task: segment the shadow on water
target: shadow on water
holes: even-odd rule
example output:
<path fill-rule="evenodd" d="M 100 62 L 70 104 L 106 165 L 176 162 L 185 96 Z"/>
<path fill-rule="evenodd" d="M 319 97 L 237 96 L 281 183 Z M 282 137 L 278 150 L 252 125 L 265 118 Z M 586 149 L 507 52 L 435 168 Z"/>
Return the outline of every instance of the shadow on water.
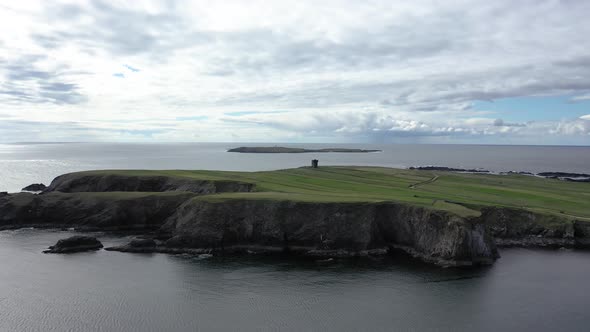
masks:
<path fill-rule="evenodd" d="M 178 255 L 170 257 L 186 265 L 197 265 L 201 268 L 226 271 L 243 269 L 248 268 L 288 274 L 293 272 L 306 273 L 319 273 L 336 275 L 351 278 L 360 277 L 365 278 L 372 273 L 395 273 L 414 277 L 413 283 L 440 283 L 482 278 L 491 270 L 492 266 L 456 267 L 442 267 L 423 262 L 408 255 L 399 253 L 376 257 L 364 257 L 321 259 L 289 255 L 253 255 L 201 257 L 190 255 Z"/>
<path fill-rule="evenodd" d="M 353 259 L 315 260 L 296 257 L 246 255 L 229 257 L 216 257 L 160 254 L 137 254 L 102 251 L 69 255 L 44 255 L 41 250 L 74 232 L 20 230 L 0 232 L 0 264 L 6 268 L 0 270 L 0 330 L 16 331 L 29 330 L 49 331 L 76 330 L 144 331 L 275 330 L 303 331 L 314 330 L 354 331 L 429 330 L 453 331 L 586 330 L 590 300 L 588 252 L 559 250 L 538 250 L 518 249 L 502 250 L 502 257 L 491 267 L 465 268 L 443 268 L 423 263 L 402 255 Z M 106 245 L 127 242 L 127 238 L 104 236 L 99 238 Z"/>

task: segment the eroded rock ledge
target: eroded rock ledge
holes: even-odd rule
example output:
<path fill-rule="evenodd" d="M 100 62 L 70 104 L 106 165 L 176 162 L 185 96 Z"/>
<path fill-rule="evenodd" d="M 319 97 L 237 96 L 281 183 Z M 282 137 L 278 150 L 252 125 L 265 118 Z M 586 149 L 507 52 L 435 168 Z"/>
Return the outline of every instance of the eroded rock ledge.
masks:
<path fill-rule="evenodd" d="M 467 220 L 448 213 L 400 204 L 317 203 L 253 200 L 230 200 L 216 203 L 203 200 L 191 193 L 129 193 L 125 195 L 106 193 L 67 193 L 51 192 L 41 195 L 17 194 L 0 197 L 0 227 L 11 228 L 38 226 L 74 227 L 79 230 L 127 230 L 153 233 L 162 240 L 159 245 L 131 245 L 117 250 L 137 252 L 185 252 L 221 254 L 239 252 L 286 252 L 321 257 L 361 256 L 387 253 L 390 248 L 398 248 L 426 261 L 442 265 L 471 265 L 492 263 L 497 256 L 495 245 L 482 223 L 476 220 Z"/>
<path fill-rule="evenodd" d="M 68 238 L 59 240 L 56 244 L 43 251 L 43 253 L 55 253 L 60 254 L 81 252 L 88 251 L 94 251 L 103 248 L 103 244 L 94 237 L 77 235 Z"/>
<path fill-rule="evenodd" d="M 578 220 L 567 220 L 558 216 L 547 215 L 535 213 L 529 211 L 509 208 L 484 208 L 480 219 L 488 226 L 498 246 L 507 247 L 551 247 L 555 248 L 564 247 L 590 248 L 590 222 Z"/>
<path fill-rule="evenodd" d="M 283 201 L 235 200 L 214 203 L 198 199 L 192 199 L 183 204 L 166 222 L 160 230 L 175 234 L 165 245 L 169 247 L 208 248 L 219 251 L 228 246 L 251 245 L 261 245 L 318 256 L 369 255 L 384 253 L 390 248 L 398 248 L 424 260 L 444 265 L 459 265 L 490 264 L 498 255 L 492 239 L 487 235 L 484 225 L 475 220 L 468 220 L 443 212 L 394 203 L 365 204 L 359 203 L 314 203 Z"/>

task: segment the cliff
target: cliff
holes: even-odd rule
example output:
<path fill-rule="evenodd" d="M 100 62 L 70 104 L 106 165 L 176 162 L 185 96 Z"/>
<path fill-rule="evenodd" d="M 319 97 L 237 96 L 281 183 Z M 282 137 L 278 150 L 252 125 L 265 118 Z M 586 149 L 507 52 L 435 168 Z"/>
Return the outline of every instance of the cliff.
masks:
<path fill-rule="evenodd" d="M 162 229 L 176 235 L 165 244 L 170 247 L 210 248 L 215 251 L 242 247 L 252 251 L 251 245 L 264 246 L 269 250 L 280 248 L 287 251 L 296 251 L 315 256 L 352 256 L 383 252 L 393 248 L 400 249 L 424 260 L 443 265 L 469 265 L 481 263 L 489 264 L 498 256 L 492 238 L 487 235 L 484 225 L 475 220 L 466 220 L 448 213 L 400 204 L 390 203 L 313 203 L 288 201 L 234 200 L 222 202 L 211 202 L 201 199 L 191 199 L 185 203 L 167 220 Z"/>
<path fill-rule="evenodd" d="M 579 247 L 581 248 L 590 247 L 590 222 L 586 221 L 571 219 L 554 215 L 541 214 L 521 209 L 494 207 L 490 207 L 482 209 L 481 221 L 489 227 L 492 235 L 499 246 L 538 247 Z"/>
<path fill-rule="evenodd" d="M 184 184 L 175 179 L 164 179 L 149 177 L 124 178 L 117 176 L 79 174 L 57 177 L 45 193 L 38 195 L 22 193 L 0 197 L 0 229 L 24 227 L 73 227 L 79 230 L 131 230 L 142 233 L 149 233 L 161 240 L 155 248 L 133 247 L 113 248 L 124 251 L 197 252 L 229 253 L 236 252 L 284 252 L 321 257 L 359 256 L 385 254 L 393 249 L 402 250 L 425 261 L 443 265 L 491 264 L 498 255 L 493 240 L 486 232 L 485 226 L 476 220 L 465 219 L 444 211 L 437 211 L 405 204 L 387 203 L 339 203 L 246 199 L 209 200 L 199 194 L 228 190 L 242 191 L 253 189 L 251 184 L 225 182 L 222 186 L 210 181 L 190 181 Z M 155 190 L 174 190 L 167 192 L 126 192 L 109 190 L 147 189 Z M 193 192 L 176 191 L 180 188 L 190 188 Z"/>
<path fill-rule="evenodd" d="M 80 193 L 72 194 L 55 192 L 41 195 L 36 195 L 28 193 L 19 193 L 0 197 L 0 229 L 5 229 L 27 227 L 74 227 L 80 230 L 138 230 L 142 231 L 158 229 L 166 218 L 170 216 L 177 207 L 193 195 L 189 193 L 168 193 L 164 194 L 142 193 L 128 193 L 124 195 L 120 193 L 113 195 L 109 193 Z"/>
<path fill-rule="evenodd" d="M 131 231 L 145 235 L 145 239 L 125 246 L 110 249 L 130 252 L 211 253 L 216 254 L 286 252 L 316 257 L 340 257 L 380 255 L 396 250 L 401 250 L 425 261 L 443 265 L 472 265 L 492 263 L 498 256 L 496 246 L 514 246 L 587 247 L 590 243 L 590 222 L 585 221 L 587 213 L 587 185 L 582 183 L 568 183 L 516 175 L 509 176 L 430 173 L 423 171 L 376 168 L 324 168 L 315 169 L 307 168 L 266 172 L 175 171 L 96 171 L 67 174 L 56 178 L 44 192 L 38 195 L 27 193 L 0 195 L 0 229 L 24 227 L 73 227 L 79 230 L 102 230 Z M 513 203 L 522 206 L 540 204 L 551 213 L 539 213 L 523 208 L 496 206 Z M 521 194 L 521 187 L 528 184 L 527 195 Z M 568 209 L 573 214 L 560 213 L 558 209 Z"/>
<path fill-rule="evenodd" d="M 55 178 L 44 192 L 52 192 L 56 191 L 69 193 L 80 192 L 111 192 L 115 191 L 150 192 L 181 191 L 202 194 L 209 194 L 225 192 L 248 192 L 254 190 L 254 184 L 239 181 L 217 180 L 205 180 L 182 177 L 150 175 L 144 175 L 122 174 L 117 174 L 116 171 L 99 171 L 91 172 L 84 172 L 64 174 Z"/>

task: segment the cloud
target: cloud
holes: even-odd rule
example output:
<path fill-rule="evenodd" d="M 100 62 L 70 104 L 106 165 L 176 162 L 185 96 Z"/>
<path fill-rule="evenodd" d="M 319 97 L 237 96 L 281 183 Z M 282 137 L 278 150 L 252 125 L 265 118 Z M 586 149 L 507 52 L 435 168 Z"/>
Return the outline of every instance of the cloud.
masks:
<path fill-rule="evenodd" d="M 475 101 L 534 96 L 570 96 L 576 103 L 586 102 L 590 90 L 589 23 L 585 16 L 590 10 L 590 3 L 580 1 L 564 3 L 556 1 L 497 1 L 477 4 L 461 1 L 399 3 L 383 1 L 222 1 L 139 1 L 131 3 L 97 0 L 52 2 L 33 0 L 13 3 L 0 7 L 0 28 L 12 33 L 0 36 L 0 112 L 24 121 L 48 118 L 50 123 L 99 123 L 104 130 L 88 129 L 92 139 L 109 138 L 108 128 L 117 130 L 123 121 L 144 123 L 146 127 L 137 130 L 159 130 L 156 121 L 166 121 L 166 129 L 140 139 L 164 138 L 186 140 L 195 138 L 285 140 L 307 137 L 344 140 L 368 140 L 445 138 L 476 141 L 509 139 L 541 142 L 546 138 L 587 140 L 586 118 L 563 111 L 563 121 L 542 121 L 529 111 L 527 117 L 478 112 L 471 107 Z M 55 128 L 43 122 L 21 128 Z M 10 140 L 10 136 L 1 134 L 0 140 Z M 73 131 L 72 126 L 64 126 L 64 132 Z M 84 126 L 73 135 L 83 135 Z"/>
<path fill-rule="evenodd" d="M 510 123 L 506 122 L 502 119 L 499 118 L 499 119 L 494 120 L 493 125 L 497 127 L 525 127 L 526 125 L 527 124 L 517 123 Z"/>
<path fill-rule="evenodd" d="M 74 74 L 67 65 L 57 66 L 47 70 L 39 68 L 39 63 L 48 58 L 43 55 L 27 54 L 14 61 L 6 61 L 0 67 L 0 71 L 6 79 L 0 82 L 0 99 L 10 103 L 32 103 L 41 104 L 45 103 L 64 104 L 78 104 L 87 101 L 86 97 L 80 93 L 79 84 L 68 82 Z"/>
<path fill-rule="evenodd" d="M 551 129 L 550 131 L 552 134 L 567 135 L 579 135 L 590 136 L 590 121 L 582 119 L 578 119 L 573 121 L 563 121 L 558 123 L 556 127 Z"/>
<path fill-rule="evenodd" d="M 590 100 L 590 92 L 589 94 L 585 94 L 576 96 L 571 98 L 572 101 L 583 101 Z"/>

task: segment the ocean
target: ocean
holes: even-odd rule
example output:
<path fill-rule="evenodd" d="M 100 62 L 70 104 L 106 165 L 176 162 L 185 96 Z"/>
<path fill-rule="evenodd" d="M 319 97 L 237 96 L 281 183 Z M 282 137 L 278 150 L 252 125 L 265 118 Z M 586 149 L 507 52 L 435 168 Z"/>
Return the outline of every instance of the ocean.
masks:
<path fill-rule="evenodd" d="M 312 159 L 319 159 L 321 165 L 343 165 L 396 167 L 401 168 L 413 166 L 433 165 L 460 168 L 481 168 L 496 172 L 507 171 L 527 171 L 531 172 L 556 171 L 583 173 L 590 173 L 590 147 L 558 146 L 506 146 L 484 145 L 427 145 L 391 144 L 387 145 L 369 144 L 267 144 L 231 143 L 116 143 L 56 143 L 52 144 L 0 144 L 0 191 L 16 192 L 28 184 L 41 182 L 47 185 L 56 176 L 69 172 L 98 169 L 200 169 L 246 171 L 270 170 L 308 166 Z M 251 154 L 227 153 L 228 149 L 244 145 L 251 146 L 271 146 L 275 145 L 313 148 L 342 147 L 383 150 L 377 153 L 316 153 L 294 154 Z"/>
<path fill-rule="evenodd" d="M 306 260 L 240 257 L 230 258 L 209 258 L 160 254 L 137 254 L 103 251 L 65 255 L 48 255 L 40 252 L 46 247 L 74 233 L 70 232 L 22 229 L 0 233 L 0 331 L 324 331 L 588 331 L 590 299 L 590 253 L 581 251 L 509 249 L 501 251 L 502 257 L 493 266 L 476 269 L 444 269 L 397 257 L 375 260 L 337 260 L 325 263 Z M 128 238 L 116 237 L 95 233 L 106 246 L 127 242 Z"/>
<path fill-rule="evenodd" d="M 292 258 L 234 257 L 230 258 L 159 254 L 135 254 L 101 251 L 68 255 L 46 255 L 41 251 L 59 239 L 75 234 L 68 231 L 22 229 L 0 232 L 0 331 L 524 331 L 587 331 L 590 318 L 590 252 L 577 250 L 501 249 L 502 257 L 492 266 L 473 269 L 440 268 L 402 257 L 335 260 L 327 262 Z M 33 182 L 49 183 L 56 175 L 68 172 L 95 169 L 212 169 L 254 171 L 306 166 L 316 157 L 322 165 L 366 165 L 396 167 L 439 165 L 460 168 L 483 168 L 492 171 L 559 171 L 590 173 L 590 147 L 525 146 L 318 144 L 292 145 L 316 148 L 333 146 L 384 150 L 380 153 L 274 154 L 241 154 L 224 152 L 229 148 L 251 144 L 215 143 L 153 144 L 58 143 L 54 144 L 0 144 L 0 191 L 16 191 Z M 130 237 L 94 233 L 107 246 L 126 243 Z"/>

